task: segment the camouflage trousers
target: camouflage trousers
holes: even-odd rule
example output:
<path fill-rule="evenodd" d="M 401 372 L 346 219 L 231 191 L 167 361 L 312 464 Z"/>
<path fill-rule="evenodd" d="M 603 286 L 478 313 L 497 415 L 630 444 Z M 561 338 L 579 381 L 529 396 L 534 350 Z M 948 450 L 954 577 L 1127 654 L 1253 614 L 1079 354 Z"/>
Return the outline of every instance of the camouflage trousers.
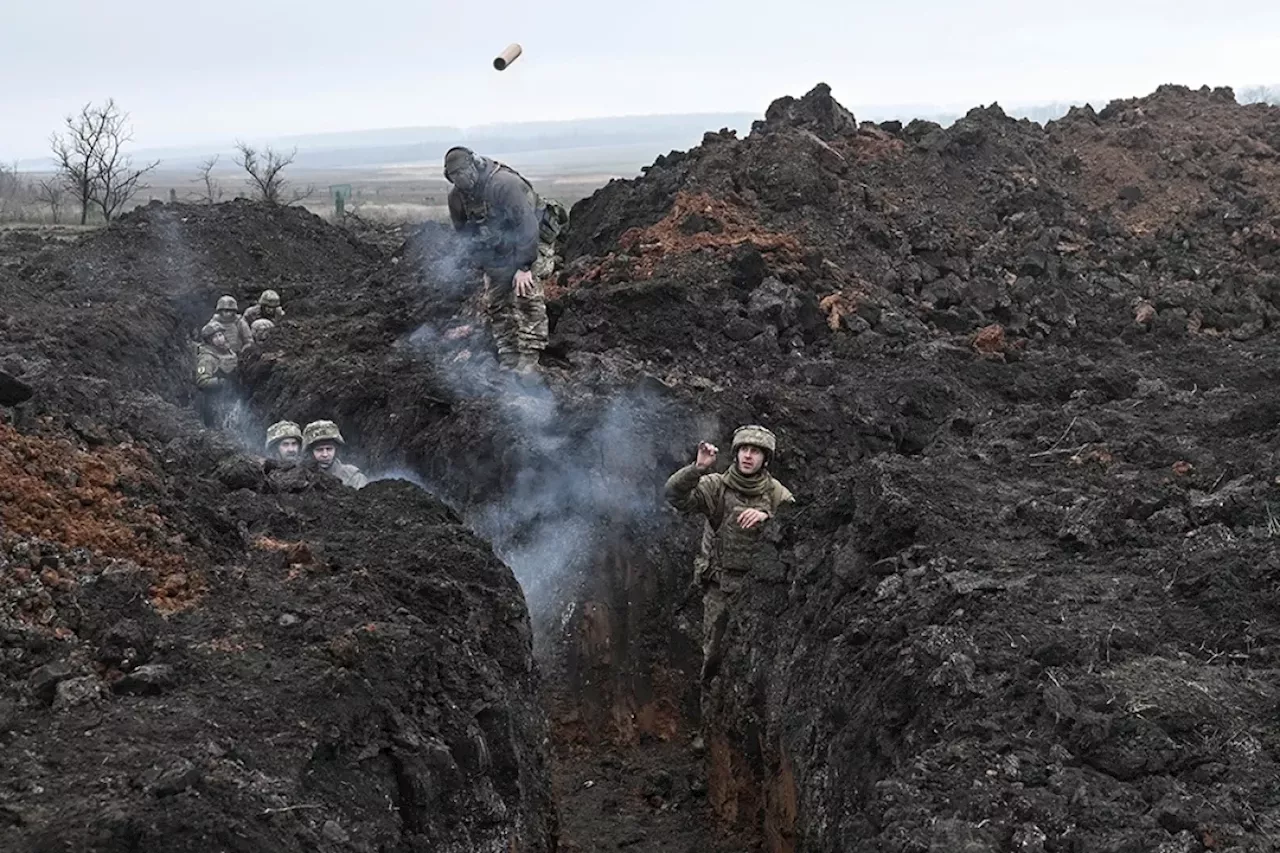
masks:
<path fill-rule="evenodd" d="M 703 598 L 703 634 L 702 643 L 703 659 L 701 675 L 704 684 L 711 680 L 718 671 L 724 655 L 724 636 L 726 629 L 731 605 L 742 584 L 742 576 L 723 572 L 716 572 L 716 579 L 708 583 L 705 588 Z"/>
<path fill-rule="evenodd" d="M 549 327 L 545 301 L 545 282 L 554 269 L 555 261 L 552 247 L 540 243 L 538 258 L 533 265 L 534 294 L 526 297 L 516 295 L 513 282 L 514 270 L 503 270 L 485 275 L 486 308 L 499 362 L 505 366 L 514 366 L 522 355 L 535 361 L 547 344 Z"/>

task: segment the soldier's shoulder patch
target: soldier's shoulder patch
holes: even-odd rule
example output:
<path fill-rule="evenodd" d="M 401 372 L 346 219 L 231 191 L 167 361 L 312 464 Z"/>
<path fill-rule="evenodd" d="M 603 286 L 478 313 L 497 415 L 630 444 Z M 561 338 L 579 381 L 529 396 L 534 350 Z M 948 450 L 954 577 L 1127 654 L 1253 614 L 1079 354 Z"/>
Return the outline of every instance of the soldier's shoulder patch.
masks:
<path fill-rule="evenodd" d="M 201 375 L 206 374 L 210 372 L 207 366 L 201 365 L 197 368 L 197 373 Z"/>

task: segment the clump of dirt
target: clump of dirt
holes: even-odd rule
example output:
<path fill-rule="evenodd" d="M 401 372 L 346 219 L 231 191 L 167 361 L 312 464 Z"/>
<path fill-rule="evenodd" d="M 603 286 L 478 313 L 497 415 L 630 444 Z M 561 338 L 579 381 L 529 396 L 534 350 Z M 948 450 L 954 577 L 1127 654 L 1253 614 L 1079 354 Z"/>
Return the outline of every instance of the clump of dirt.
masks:
<path fill-rule="evenodd" d="M 68 549 L 82 549 L 96 559 L 130 560 L 153 575 L 152 604 L 166 614 L 193 605 L 204 584 L 199 574 L 190 567 L 180 551 L 183 536 L 139 494 L 155 493 L 160 485 L 154 462 L 143 449 L 129 446 L 84 451 L 69 440 L 24 436 L 8 425 L 0 424 L 0 515 L 6 535 L 44 540 Z M 57 585 L 76 583 L 72 577 L 62 577 Z M 34 554 L 36 568 L 44 557 Z M 23 583 L 20 570 L 13 578 Z"/>

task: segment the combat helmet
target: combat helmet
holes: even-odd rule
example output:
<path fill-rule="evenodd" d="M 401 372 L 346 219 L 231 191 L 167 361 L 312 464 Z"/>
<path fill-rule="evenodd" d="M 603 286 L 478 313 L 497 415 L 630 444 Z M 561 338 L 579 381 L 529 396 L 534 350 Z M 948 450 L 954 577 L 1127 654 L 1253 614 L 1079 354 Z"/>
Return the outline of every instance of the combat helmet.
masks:
<path fill-rule="evenodd" d="M 281 302 L 279 295 L 275 290 L 268 289 L 262 292 L 258 300 L 258 304 L 264 307 L 276 308 L 280 306 Z"/>
<path fill-rule="evenodd" d="M 332 441 L 339 445 L 345 444 L 338 427 L 333 421 L 324 420 L 310 422 L 303 431 L 303 438 L 304 450 L 310 449 L 315 444 L 321 441 Z"/>
<path fill-rule="evenodd" d="M 265 318 L 259 318 L 250 324 L 251 331 L 255 337 L 261 334 L 264 334 L 275 328 L 275 323 L 269 319 Z"/>
<path fill-rule="evenodd" d="M 732 451 L 736 453 L 739 447 L 745 445 L 753 445 L 764 449 L 771 459 L 776 450 L 776 436 L 771 430 L 759 425 L 745 425 L 740 427 L 735 431 L 732 442 Z"/>
<path fill-rule="evenodd" d="M 216 334 L 225 332 L 223 326 L 217 323 L 211 322 L 205 324 L 202 328 L 200 334 L 200 339 L 207 344 L 212 338 Z"/>
<path fill-rule="evenodd" d="M 233 311 L 238 311 L 238 304 L 235 298 L 229 295 L 224 295 L 218 299 L 216 306 L 216 311 L 222 311 L 226 310 Z"/>
<path fill-rule="evenodd" d="M 295 438 L 302 442 L 303 432 L 297 423 L 285 420 L 273 424 L 267 429 L 265 447 L 267 453 L 272 452 L 275 444 L 286 438 Z"/>

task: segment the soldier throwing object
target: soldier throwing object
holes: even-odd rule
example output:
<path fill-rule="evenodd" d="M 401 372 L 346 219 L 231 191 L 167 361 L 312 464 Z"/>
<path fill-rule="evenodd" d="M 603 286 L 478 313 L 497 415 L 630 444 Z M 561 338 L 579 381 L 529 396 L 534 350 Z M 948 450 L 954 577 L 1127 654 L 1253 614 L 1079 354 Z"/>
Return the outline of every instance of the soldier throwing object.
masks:
<path fill-rule="evenodd" d="M 700 551 L 695 561 L 695 580 L 704 590 L 703 656 L 702 677 L 704 683 L 714 677 L 723 655 L 722 643 L 729 611 L 746 575 L 752 568 L 777 559 L 777 549 L 770 537 L 779 509 L 794 504 L 793 494 L 766 470 L 776 447 L 776 438 L 770 430 L 756 424 L 738 428 L 732 441 L 733 465 L 724 473 L 709 473 L 719 451 L 706 441 L 699 444 L 696 461 L 671 475 L 665 486 L 667 501 L 682 513 L 699 513 L 706 517 Z"/>

